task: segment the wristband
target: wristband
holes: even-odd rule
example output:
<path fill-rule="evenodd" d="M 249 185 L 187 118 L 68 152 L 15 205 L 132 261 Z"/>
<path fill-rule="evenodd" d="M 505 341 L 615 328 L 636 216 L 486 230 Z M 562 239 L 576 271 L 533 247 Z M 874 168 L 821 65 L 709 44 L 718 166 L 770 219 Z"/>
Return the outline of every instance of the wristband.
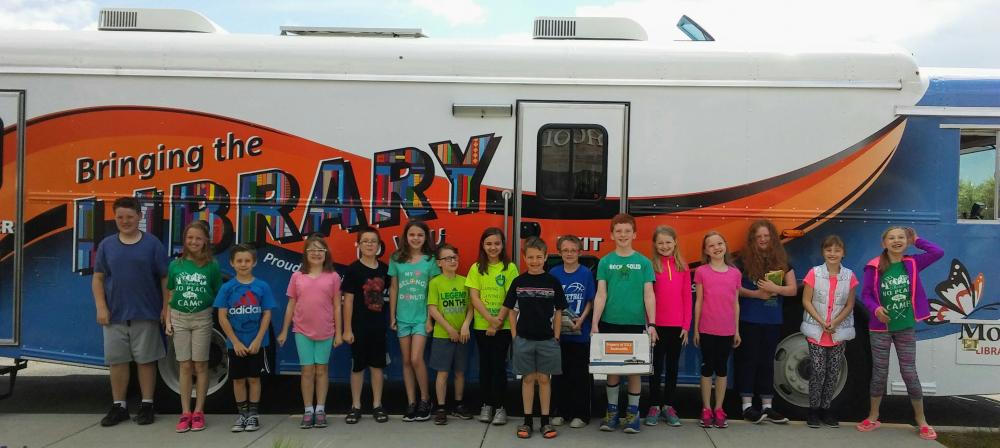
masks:
<path fill-rule="evenodd" d="M 646 324 L 647 328 L 655 328 L 656 324 L 651 322 Z"/>

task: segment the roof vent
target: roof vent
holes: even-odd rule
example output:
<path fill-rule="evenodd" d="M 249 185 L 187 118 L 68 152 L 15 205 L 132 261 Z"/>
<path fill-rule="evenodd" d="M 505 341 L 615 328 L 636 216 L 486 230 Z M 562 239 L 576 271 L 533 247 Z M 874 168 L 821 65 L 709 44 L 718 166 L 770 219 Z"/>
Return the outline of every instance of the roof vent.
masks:
<path fill-rule="evenodd" d="M 537 17 L 534 22 L 533 39 L 602 40 L 626 40 L 643 41 L 647 40 L 647 34 L 640 24 L 629 18 L 609 17 Z"/>
<path fill-rule="evenodd" d="M 143 31 L 211 33 L 224 32 L 220 27 L 204 16 L 194 11 L 174 9 L 113 8 L 101 8 L 99 15 L 99 22 L 98 29 L 102 31 Z"/>
<path fill-rule="evenodd" d="M 394 38 L 398 37 L 409 38 L 418 38 L 427 37 L 420 28 L 391 28 L 325 27 L 289 26 L 280 26 L 281 35 L 308 36 L 349 37 L 387 37 Z"/>

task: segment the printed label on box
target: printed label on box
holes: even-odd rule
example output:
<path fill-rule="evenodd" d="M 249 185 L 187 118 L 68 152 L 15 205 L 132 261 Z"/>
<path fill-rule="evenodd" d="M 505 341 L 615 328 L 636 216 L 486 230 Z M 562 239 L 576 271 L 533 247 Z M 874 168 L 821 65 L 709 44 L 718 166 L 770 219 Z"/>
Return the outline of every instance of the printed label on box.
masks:
<path fill-rule="evenodd" d="M 634 353 L 634 346 L 633 341 L 605 341 L 605 354 L 629 355 Z"/>

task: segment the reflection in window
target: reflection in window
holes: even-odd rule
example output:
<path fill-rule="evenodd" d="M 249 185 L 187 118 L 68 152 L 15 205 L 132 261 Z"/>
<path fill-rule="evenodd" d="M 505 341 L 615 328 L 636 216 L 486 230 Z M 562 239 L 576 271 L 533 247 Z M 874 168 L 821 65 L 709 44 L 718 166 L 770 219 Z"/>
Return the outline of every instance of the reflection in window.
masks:
<path fill-rule="evenodd" d="M 603 127 L 596 125 L 548 125 L 539 130 L 538 147 L 538 168 L 537 173 L 538 195 L 547 200 L 583 200 L 590 201 L 603 199 L 606 195 L 607 181 L 606 173 L 607 161 L 607 132 Z"/>
<path fill-rule="evenodd" d="M 997 203 L 997 186 L 996 181 L 998 168 L 997 155 L 997 131 L 962 131 L 960 139 L 960 162 L 957 215 L 959 219 L 973 219 L 992 220 L 997 219 L 996 209 Z"/>

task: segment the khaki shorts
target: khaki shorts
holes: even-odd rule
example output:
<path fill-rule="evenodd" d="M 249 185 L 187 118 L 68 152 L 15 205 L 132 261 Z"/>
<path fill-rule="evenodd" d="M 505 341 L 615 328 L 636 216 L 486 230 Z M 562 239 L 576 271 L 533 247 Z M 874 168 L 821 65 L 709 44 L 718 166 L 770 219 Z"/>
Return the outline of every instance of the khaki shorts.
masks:
<path fill-rule="evenodd" d="M 201 362 L 209 360 L 209 351 L 213 329 L 212 307 L 195 313 L 186 313 L 171 309 L 170 313 L 173 330 L 173 342 L 176 358 L 178 362 L 191 361 Z"/>
<path fill-rule="evenodd" d="M 165 356 L 165 351 L 163 343 L 160 322 L 155 320 L 134 320 L 121 323 L 113 323 L 103 327 L 105 363 L 109 365 L 122 364 L 134 361 L 139 364 L 145 364 L 157 361 Z"/>

